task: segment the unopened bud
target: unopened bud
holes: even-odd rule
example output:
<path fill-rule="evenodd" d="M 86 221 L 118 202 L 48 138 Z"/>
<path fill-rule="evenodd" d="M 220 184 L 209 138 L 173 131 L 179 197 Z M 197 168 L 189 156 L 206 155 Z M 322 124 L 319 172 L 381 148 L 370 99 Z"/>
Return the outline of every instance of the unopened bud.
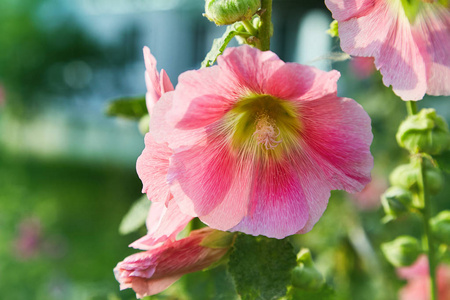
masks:
<path fill-rule="evenodd" d="M 209 20 L 213 22 L 217 25 L 229 25 L 239 21 L 250 20 L 260 7 L 260 0 L 205 0 L 205 15 Z"/>
<path fill-rule="evenodd" d="M 418 114 L 412 115 L 402 122 L 396 135 L 396 139 L 400 146 L 408 150 L 413 153 L 419 153 L 417 152 L 432 154 L 432 155 L 441 153 L 450 147 L 450 135 L 448 126 L 444 119 L 436 114 L 435 109 L 422 109 Z"/>
<path fill-rule="evenodd" d="M 321 273 L 316 269 L 312 260 L 310 251 L 307 249 L 302 249 L 297 256 L 297 260 L 298 266 L 292 270 L 292 285 L 295 287 L 310 290 L 318 290 L 324 285 L 325 281 Z"/>
<path fill-rule="evenodd" d="M 386 258 L 390 263 L 396 267 L 408 266 L 414 263 L 418 257 L 422 252 L 417 239 L 410 236 L 401 236 L 390 242 L 381 244 L 381 248 Z"/>
<path fill-rule="evenodd" d="M 420 174 L 421 170 L 420 161 L 416 160 L 408 164 L 401 165 L 396 168 L 391 174 L 389 178 L 392 186 L 398 186 L 413 192 L 418 192 L 418 181 Z M 438 168 L 434 166 L 432 162 L 428 158 L 422 157 L 424 165 L 427 186 L 428 192 L 433 195 L 437 194 L 441 189 L 443 185 L 442 173 Z"/>
<path fill-rule="evenodd" d="M 445 244 L 450 245 L 450 211 L 446 210 L 448 211 L 443 211 L 441 212 L 436 216 L 430 220 L 431 227 L 434 235 L 439 241 Z"/>
<path fill-rule="evenodd" d="M 399 216 L 407 212 L 412 202 L 412 193 L 405 189 L 397 186 L 393 186 L 386 190 L 384 194 L 381 197 L 381 202 L 386 215 L 390 216 L 394 218 Z"/>

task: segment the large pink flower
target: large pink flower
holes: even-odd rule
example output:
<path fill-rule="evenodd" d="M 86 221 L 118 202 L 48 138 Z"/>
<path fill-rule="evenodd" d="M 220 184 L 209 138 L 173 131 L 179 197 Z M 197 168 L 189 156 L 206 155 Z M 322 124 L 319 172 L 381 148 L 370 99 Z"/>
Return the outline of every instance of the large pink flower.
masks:
<path fill-rule="evenodd" d="M 157 143 L 167 143 L 173 152 L 167 176 L 171 193 L 183 213 L 198 217 L 211 227 L 222 230 L 240 231 L 251 234 L 280 238 L 299 232 L 308 232 L 318 220 L 325 210 L 331 190 L 342 189 L 351 192 L 360 191 L 370 180 L 370 172 L 373 162 L 369 149 L 372 138 L 370 119 L 361 106 L 351 99 L 337 97 L 336 92 L 339 75 L 338 71 L 324 72 L 314 68 L 293 63 L 285 63 L 270 51 L 265 52 L 246 46 L 229 48 L 219 57 L 217 66 L 183 73 L 174 92 L 164 94 L 155 106 L 151 121 L 150 132 Z"/>
<path fill-rule="evenodd" d="M 432 95 L 450 95 L 450 26 L 450 12 L 448 6 L 444 6 L 441 1 L 431 0 L 415 0 L 411 1 L 395 0 L 325 0 L 326 4 L 339 24 L 339 33 L 342 49 L 352 55 L 374 57 L 376 66 L 383 76 L 383 81 L 386 86 L 392 85 L 394 92 L 404 100 L 421 100 L 425 93 Z"/>
<path fill-rule="evenodd" d="M 399 277 L 408 280 L 408 284 L 404 288 L 400 290 L 399 297 L 400 300 L 430 300 L 430 281 L 427 256 L 423 255 L 422 254 L 412 266 L 399 268 L 397 271 Z M 440 300 L 450 300 L 450 267 L 446 265 L 440 265 L 437 270 L 437 275 L 438 295 Z"/>
<path fill-rule="evenodd" d="M 185 274 L 202 270 L 221 259 L 228 251 L 233 241 L 233 237 L 231 234 L 214 230 L 210 228 L 206 228 L 198 230 L 192 231 L 189 237 L 170 243 L 164 243 L 148 251 L 137 253 L 128 257 L 123 261 L 117 264 L 114 270 L 115 276 L 120 285 L 121 290 L 131 288 L 136 292 L 138 298 L 156 294 L 167 288 Z"/>

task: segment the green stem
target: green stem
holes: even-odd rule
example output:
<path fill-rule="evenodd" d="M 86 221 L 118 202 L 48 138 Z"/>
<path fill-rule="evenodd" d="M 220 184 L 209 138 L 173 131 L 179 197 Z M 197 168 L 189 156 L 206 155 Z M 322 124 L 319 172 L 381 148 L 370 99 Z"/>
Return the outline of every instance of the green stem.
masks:
<path fill-rule="evenodd" d="M 427 249 L 429 268 L 430 278 L 431 296 L 430 300 L 438 300 L 437 284 L 436 277 L 436 251 L 430 226 L 431 210 L 431 203 L 429 195 L 427 193 L 427 180 L 425 172 L 426 172 L 425 167 L 424 158 L 422 157 L 420 165 L 420 174 L 418 182 L 420 190 L 419 196 L 424 204 L 423 216 L 424 220 L 424 225 L 425 237 L 427 244 Z"/>
<path fill-rule="evenodd" d="M 270 50 L 271 25 L 272 9 L 272 0 L 262 0 L 261 3 L 261 9 L 263 13 L 262 12 L 261 19 L 261 25 L 259 31 L 260 46 L 260 50 L 265 51 Z"/>
<path fill-rule="evenodd" d="M 426 169 L 423 155 L 420 159 L 420 174 L 418 179 L 419 191 L 419 195 L 420 200 L 424 207 L 423 209 L 424 229 L 424 237 L 425 245 L 427 251 L 429 268 L 430 280 L 430 292 L 431 296 L 430 300 L 438 300 L 438 296 L 436 274 L 436 269 L 437 261 L 435 244 L 433 238 L 430 226 L 431 212 L 431 203 L 430 198 L 427 192 L 427 186 Z M 418 111 L 417 102 L 413 101 L 406 101 L 408 115 L 412 115 L 417 114 Z"/>
<path fill-rule="evenodd" d="M 251 34 L 253 36 L 258 36 L 258 32 L 253 25 L 249 20 L 243 20 L 242 23 L 247 32 Z"/>
<path fill-rule="evenodd" d="M 418 110 L 417 106 L 417 102 L 413 101 L 407 101 L 406 103 L 407 107 L 408 115 L 412 115 L 417 114 Z"/>

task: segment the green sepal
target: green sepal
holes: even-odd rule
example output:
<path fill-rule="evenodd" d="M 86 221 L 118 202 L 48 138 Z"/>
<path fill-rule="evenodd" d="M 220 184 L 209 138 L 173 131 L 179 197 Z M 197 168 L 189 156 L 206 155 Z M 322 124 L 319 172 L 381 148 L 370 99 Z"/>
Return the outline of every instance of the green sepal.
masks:
<path fill-rule="evenodd" d="M 145 195 L 140 198 L 134 202 L 129 210 L 123 218 L 119 227 L 119 234 L 125 235 L 135 231 L 145 225 L 146 220 L 151 203 L 151 202 Z"/>
<path fill-rule="evenodd" d="M 422 109 L 419 113 L 409 116 L 401 123 L 396 136 L 397 141 L 400 146 L 408 150 L 412 153 L 425 153 L 433 155 L 439 154 L 449 149 L 450 145 L 450 135 L 448 126 L 444 119 L 441 116 L 437 115 L 435 109 Z"/>
<path fill-rule="evenodd" d="M 433 158 L 441 170 L 447 172 L 445 173 L 450 173 L 450 150 L 448 150 L 438 155 L 434 155 Z"/>
<path fill-rule="evenodd" d="M 261 5 L 261 0 L 205 0 L 205 12 L 204 16 L 214 23 L 219 26 L 224 25 L 230 25 L 238 21 L 251 20 L 252 16 L 257 12 Z"/>
<path fill-rule="evenodd" d="M 133 97 L 122 97 L 111 100 L 108 104 L 106 110 L 106 114 L 109 116 L 114 116 L 129 119 L 138 120 L 144 116 L 148 114 L 145 98 L 145 96 L 137 96 Z"/>
<path fill-rule="evenodd" d="M 445 244 L 450 246 L 450 211 L 446 210 L 441 212 L 430 220 L 430 224 L 432 229 L 433 235 L 434 235 L 436 239 Z"/>
<path fill-rule="evenodd" d="M 211 234 L 205 238 L 204 238 L 200 244 L 202 246 L 210 248 L 226 248 L 231 247 L 231 246 L 234 242 L 236 235 L 236 233 L 232 233 L 223 231 L 216 230 Z"/>
<path fill-rule="evenodd" d="M 293 251 L 292 245 L 285 239 L 281 240 L 268 238 L 260 236 L 256 237 L 243 234 L 239 234 L 236 239 L 234 246 L 230 255 L 230 259 L 228 265 L 230 274 L 231 274 L 235 283 L 237 291 L 243 300 L 254 299 L 276 299 L 286 295 L 287 287 L 291 282 L 291 271 L 296 265 L 296 257 Z"/>
<path fill-rule="evenodd" d="M 380 246 L 383 253 L 386 258 L 393 266 L 398 267 L 409 266 L 413 264 L 417 260 L 418 256 L 423 252 L 418 241 L 416 238 L 409 236 L 401 236 L 390 242 L 384 243 Z"/>
<path fill-rule="evenodd" d="M 215 39 L 214 39 L 212 47 L 201 64 L 201 68 L 208 67 L 214 64 L 217 59 L 218 56 L 221 55 L 226 48 L 228 44 L 235 36 L 239 34 L 239 31 L 235 30 L 235 26 L 233 25 L 229 25 L 231 26 L 227 26 L 227 28 L 225 32 L 222 36 L 221 38 Z"/>
<path fill-rule="evenodd" d="M 389 188 L 382 194 L 381 199 L 381 203 L 386 214 L 386 215 L 390 216 L 390 219 L 395 219 L 395 218 L 404 214 L 408 212 L 410 207 L 412 203 L 412 194 L 410 191 L 398 186 L 394 186 Z"/>

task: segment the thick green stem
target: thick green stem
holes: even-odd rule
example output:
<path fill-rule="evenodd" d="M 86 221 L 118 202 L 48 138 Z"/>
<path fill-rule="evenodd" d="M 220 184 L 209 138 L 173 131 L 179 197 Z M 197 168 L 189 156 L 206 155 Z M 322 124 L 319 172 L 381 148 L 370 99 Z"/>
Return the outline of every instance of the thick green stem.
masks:
<path fill-rule="evenodd" d="M 438 300 L 437 284 L 436 277 L 436 250 L 430 226 L 431 210 L 431 203 L 430 198 L 427 192 L 427 182 L 425 164 L 422 157 L 421 162 L 421 170 L 419 178 L 419 186 L 420 190 L 419 195 L 424 206 L 423 214 L 424 224 L 425 237 L 427 244 L 427 250 L 429 267 L 430 279 L 431 300 Z"/>
<path fill-rule="evenodd" d="M 261 3 L 261 11 L 263 12 L 261 16 L 261 25 L 259 31 L 260 46 L 260 50 L 265 51 L 270 50 L 271 27 L 272 7 L 272 0 L 262 0 Z"/>

